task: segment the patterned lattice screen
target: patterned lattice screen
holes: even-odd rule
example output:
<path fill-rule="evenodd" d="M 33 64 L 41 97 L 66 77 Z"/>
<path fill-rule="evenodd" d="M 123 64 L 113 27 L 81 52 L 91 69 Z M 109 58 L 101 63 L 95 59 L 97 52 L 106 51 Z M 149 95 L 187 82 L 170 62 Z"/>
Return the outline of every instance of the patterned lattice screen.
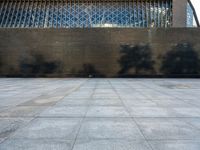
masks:
<path fill-rule="evenodd" d="M 79 28 L 102 27 L 170 27 L 172 24 L 172 0 L 70 0 L 72 1 L 66 0 L 6 0 L 0 2 L 0 27 L 9 28 L 9 27 L 20 28 Z"/>
<path fill-rule="evenodd" d="M 193 23 L 193 12 L 191 7 L 188 3 L 187 5 L 187 27 L 193 27 L 194 26 Z"/>

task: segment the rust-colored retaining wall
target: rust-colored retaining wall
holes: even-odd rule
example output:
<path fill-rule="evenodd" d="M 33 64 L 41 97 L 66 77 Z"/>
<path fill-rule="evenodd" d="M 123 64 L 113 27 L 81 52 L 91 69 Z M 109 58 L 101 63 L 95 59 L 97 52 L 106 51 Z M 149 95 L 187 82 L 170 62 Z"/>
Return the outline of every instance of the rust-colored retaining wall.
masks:
<path fill-rule="evenodd" d="M 184 28 L 152 29 L 136 29 L 94 28 L 92 29 L 0 29 L 0 76 L 27 77 L 82 77 L 86 77 L 90 76 L 97 77 L 116 77 L 147 76 L 200 76 L 200 29 L 196 28 Z"/>

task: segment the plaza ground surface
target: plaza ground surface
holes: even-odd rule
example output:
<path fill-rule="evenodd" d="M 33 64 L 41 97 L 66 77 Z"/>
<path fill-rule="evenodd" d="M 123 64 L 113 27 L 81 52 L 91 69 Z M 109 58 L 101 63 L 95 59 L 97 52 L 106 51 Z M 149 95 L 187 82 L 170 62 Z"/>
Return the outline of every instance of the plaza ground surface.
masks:
<path fill-rule="evenodd" d="M 200 80 L 196 79 L 74 79 L 24 79 L 0 78 L 0 149 L 3 150 L 200 150 Z"/>

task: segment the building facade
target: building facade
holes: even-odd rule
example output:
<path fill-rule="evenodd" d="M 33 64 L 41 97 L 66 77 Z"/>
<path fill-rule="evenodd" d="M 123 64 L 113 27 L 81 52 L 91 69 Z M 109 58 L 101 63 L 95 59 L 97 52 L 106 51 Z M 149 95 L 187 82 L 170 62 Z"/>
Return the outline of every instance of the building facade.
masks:
<path fill-rule="evenodd" d="M 134 76 L 138 77 L 145 76 L 200 77 L 200 28 L 186 28 L 192 25 L 192 17 L 188 18 L 192 13 L 188 6 L 188 0 L 5 0 L 0 2 L 0 77 L 99 77 L 130 77 Z"/>
<path fill-rule="evenodd" d="M 84 28 L 107 27 L 118 27 L 122 28 L 129 27 L 182 27 L 186 26 L 187 22 L 187 0 L 4 0 L 0 2 L 0 26 L 6 28 Z"/>

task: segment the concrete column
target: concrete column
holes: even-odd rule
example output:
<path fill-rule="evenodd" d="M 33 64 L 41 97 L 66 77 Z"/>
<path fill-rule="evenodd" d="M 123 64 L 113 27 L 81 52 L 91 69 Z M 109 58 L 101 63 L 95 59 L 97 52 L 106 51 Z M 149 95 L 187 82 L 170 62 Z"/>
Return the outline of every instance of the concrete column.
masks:
<path fill-rule="evenodd" d="M 187 25 L 187 0 L 173 0 L 173 4 L 172 2 L 173 6 L 172 6 L 173 8 L 173 27 L 186 27 Z"/>

